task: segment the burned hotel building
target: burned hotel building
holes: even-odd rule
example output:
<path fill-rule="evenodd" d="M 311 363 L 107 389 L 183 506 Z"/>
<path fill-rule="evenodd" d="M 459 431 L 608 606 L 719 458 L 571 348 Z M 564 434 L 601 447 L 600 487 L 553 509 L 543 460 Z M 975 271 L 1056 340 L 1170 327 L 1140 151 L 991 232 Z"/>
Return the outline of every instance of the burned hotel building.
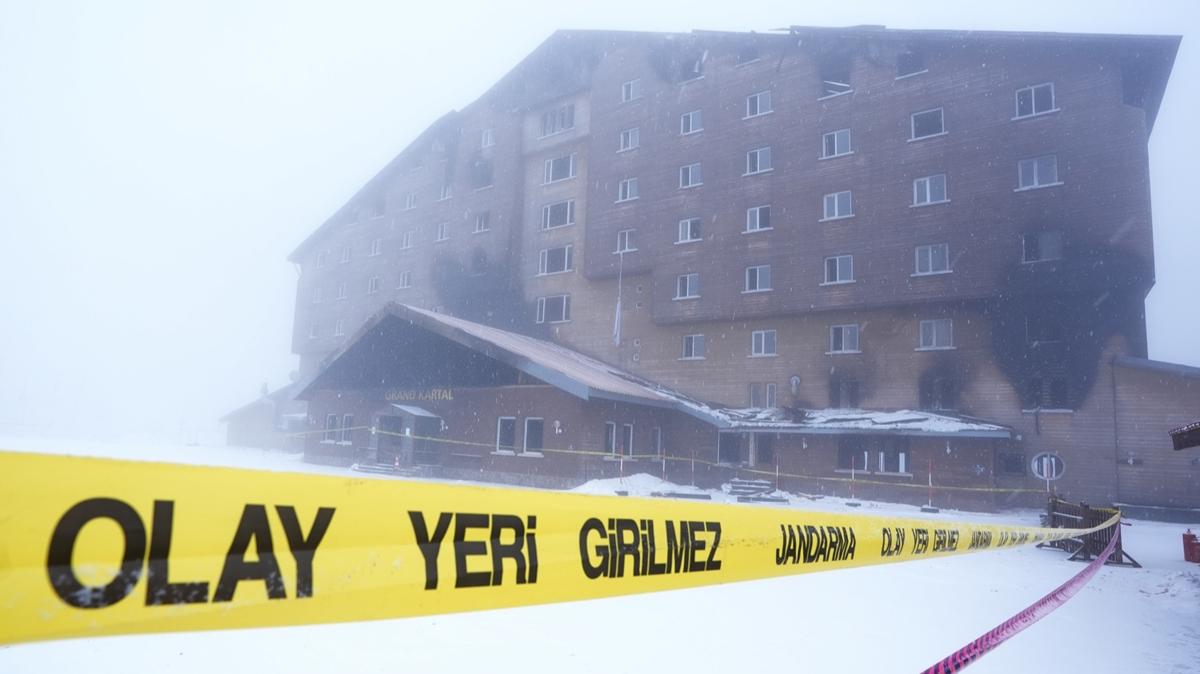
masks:
<path fill-rule="evenodd" d="M 867 26 L 842 29 L 797 27 L 777 33 L 559 31 L 474 102 L 437 120 L 293 251 L 299 269 L 293 346 L 301 361 L 296 397 L 307 402 L 306 456 L 310 461 L 385 465 L 420 474 L 556 487 L 641 471 L 710 487 L 737 477 L 777 479 L 782 489 L 924 503 L 930 481 L 939 505 L 996 507 L 1037 503 L 1048 488 L 1076 500 L 1174 507 L 1200 507 L 1200 461 L 1171 447 L 1168 430 L 1196 420 L 1200 406 L 1200 370 L 1148 360 L 1144 301 L 1154 282 L 1148 143 L 1179 42 L 1177 37 L 905 30 Z"/>

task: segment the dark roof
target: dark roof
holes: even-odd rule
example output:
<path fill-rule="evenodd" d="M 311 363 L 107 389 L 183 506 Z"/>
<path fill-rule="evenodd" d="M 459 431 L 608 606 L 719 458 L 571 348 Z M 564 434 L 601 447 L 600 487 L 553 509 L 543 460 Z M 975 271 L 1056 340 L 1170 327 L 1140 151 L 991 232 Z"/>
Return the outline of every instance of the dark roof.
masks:
<path fill-rule="evenodd" d="M 1002 46 L 1055 43 L 1072 46 L 1109 47 L 1122 51 L 1122 65 L 1137 77 L 1146 112 L 1148 129 L 1152 130 L 1181 39 L 1177 36 L 1041 32 L 889 29 L 883 26 L 864 25 L 845 27 L 792 26 L 767 33 L 700 30 L 684 33 L 595 30 L 557 30 L 465 109 L 495 101 L 510 109 L 527 109 L 587 87 L 587 82 L 574 82 L 557 70 L 548 78 L 544 65 L 562 51 L 575 56 L 588 52 L 598 59 L 610 48 L 625 44 L 689 45 L 697 47 L 737 41 L 802 43 L 806 38 L 914 43 L 929 42 L 961 44 L 990 43 Z M 348 207 L 370 195 L 409 160 L 424 152 L 434 139 L 444 134 L 457 132 L 460 114 L 451 110 L 433 123 L 349 199 L 344 205 L 298 245 L 287 258 L 295 262 L 331 229 L 345 223 Z"/>
<path fill-rule="evenodd" d="M 294 382 L 262 395 L 252 401 L 230 411 L 218 419 L 219 422 L 227 422 L 232 418 L 261 405 L 270 405 L 277 409 L 280 406 L 284 406 L 295 403 L 295 394 L 300 390 Z"/>
<path fill-rule="evenodd" d="M 397 303 L 390 303 L 365 323 L 342 347 L 327 358 L 320 371 L 300 387 L 297 397 L 304 398 L 322 386 L 322 374 L 386 321 L 401 320 L 494 359 L 584 400 L 603 399 L 673 409 L 727 431 L 829 434 L 890 434 L 919 436 L 1008 438 L 1012 434 L 1007 427 L 978 420 L 922 411 L 835 410 L 793 410 L 778 408 L 731 409 L 697 400 L 678 391 L 630 373 L 556 343 Z"/>
<path fill-rule="evenodd" d="M 1200 367 L 1191 366 L 1130 356 L 1116 356 L 1112 362 L 1116 365 L 1175 376 L 1200 379 Z"/>

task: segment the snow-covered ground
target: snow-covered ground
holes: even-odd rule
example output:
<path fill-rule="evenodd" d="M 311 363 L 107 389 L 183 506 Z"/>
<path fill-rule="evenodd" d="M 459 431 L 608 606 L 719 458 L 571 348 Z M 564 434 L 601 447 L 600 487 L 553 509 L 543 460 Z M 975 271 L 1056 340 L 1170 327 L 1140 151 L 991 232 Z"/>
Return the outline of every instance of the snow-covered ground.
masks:
<path fill-rule="evenodd" d="M 1060 552 L 1027 548 L 620 598 L 451 615 L 347 624 L 73 640 L 0 647 L 0 672 L 461 672 L 665 672 L 760 671 L 917 672 L 1028 605 L 1082 568 Z M 1200 565 L 1182 562 L 1181 525 L 1134 521 L 1124 531 L 1126 549 L 1143 565 L 1143 569 L 1106 568 L 1068 604 L 973 665 L 970 672 L 1200 672 Z M 0 449 L 79 454 L 341 475 L 347 470 L 306 464 L 293 455 L 254 449 L 77 443 L 21 438 L 0 438 Z M 623 479 L 590 482 L 577 491 L 641 495 L 663 490 L 690 490 L 642 474 Z M 867 502 L 853 510 L 838 499 L 796 499 L 783 507 L 923 516 L 912 506 Z M 1036 511 L 995 514 L 945 512 L 927 517 L 1037 524 Z M 715 501 L 733 500 L 720 492 L 711 492 Z"/>

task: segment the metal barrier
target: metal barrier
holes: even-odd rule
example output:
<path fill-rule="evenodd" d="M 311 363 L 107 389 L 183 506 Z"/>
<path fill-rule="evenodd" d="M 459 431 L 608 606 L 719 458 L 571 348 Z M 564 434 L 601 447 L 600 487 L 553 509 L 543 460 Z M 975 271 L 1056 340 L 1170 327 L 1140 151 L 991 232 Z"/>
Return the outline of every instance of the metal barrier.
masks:
<path fill-rule="evenodd" d="M 1121 511 L 1111 508 L 1094 508 L 1085 503 L 1076 504 L 1052 495 L 1048 500 L 1046 515 L 1042 517 L 1044 526 L 1054 528 L 1087 528 L 1104 523 Z M 1071 553 L 1070 561 L 1090 561 L 1101 555 L 1108 547 L 1112 538 L 1117 535 L 1117 527 L 1103 529 L 1078 537 L 1040 543 L 1037 547 L 1050 547 Z M 1124 550 L 1122 541 L 1118 538 L 1113 553 L 1105 563 L 1110 565 L 1140 568 L 1142 566 Z"/>

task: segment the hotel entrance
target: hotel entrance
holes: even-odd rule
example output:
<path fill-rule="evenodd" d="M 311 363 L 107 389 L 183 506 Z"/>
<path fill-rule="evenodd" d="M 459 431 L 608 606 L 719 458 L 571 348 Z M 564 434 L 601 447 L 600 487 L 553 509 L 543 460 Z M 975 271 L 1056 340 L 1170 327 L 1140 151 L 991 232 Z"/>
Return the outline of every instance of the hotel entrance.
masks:
<path fill-rule="evenodd" d="M 440 463 L 439 439 L 443 424 L 440 417 L 420 407 L 406 405 L 392 404 L 390 414 L 380 414 L 377 419 L 376 448 L 376 460 L 379 464 L 391 466 L 418 465 L 436 465 Z"/>

